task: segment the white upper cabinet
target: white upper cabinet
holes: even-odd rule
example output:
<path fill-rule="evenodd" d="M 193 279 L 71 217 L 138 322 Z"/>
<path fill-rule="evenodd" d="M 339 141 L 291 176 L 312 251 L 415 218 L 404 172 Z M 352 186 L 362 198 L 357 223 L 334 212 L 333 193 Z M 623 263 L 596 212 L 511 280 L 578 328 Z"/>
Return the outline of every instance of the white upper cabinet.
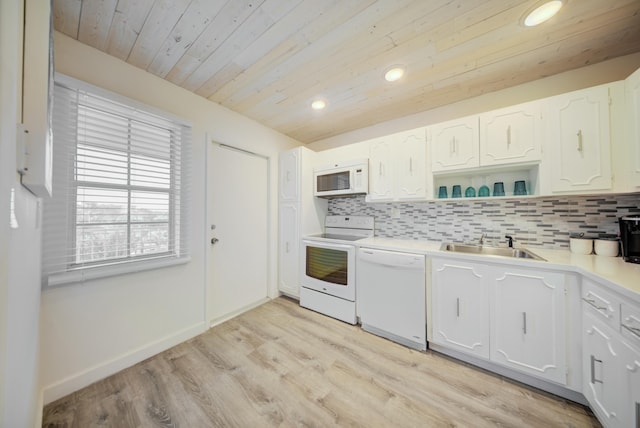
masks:
<path fill-rule="evenodd" d="M 428 135 L 431 147 L 431 164 L 433 173 L 439 172 L 479 167 L 479 129 L 478 116 L 467 117 L 434 125 L 428 129 Z"/>
<path fill-rule="evenodd" d="M 540 161 L 541 157 L 541 103 L 536 101 L 489 112 L 480 115 L 480 165 L 485 166 Z"/>
<path fill-rule="evenodd" d="M 300 166 L 300 152 L 297 150 L 290 150 L 280 154 L 279 165 L 280 176 L 279 180 L 280 200 L 283 201 L 295 201 L 299 200 L 300 182 L 299 176 Z"/>
<path fill-rule="evenodd" d="M 545 160 L 550 162 L 551 192 L 579 192 L 599 190 L 610 190 L 612 186 L 609 104 L 609 90 L 607 85 L 603 85 L 554 97 L 548 100 L 545 120 L 548 125 L 546 138 L 549 152 L 545 154 Z"/>
<path fill-rule="evenodd" d="M 374 140 L 370 143 L 369 160 L 369 194 L 366 201 L 374 202 L 383 201 L 422 200 L 427 198 L 427 176 L 425 132 L 423 127 L 414 130 L 387 136 L 383 138 Z"/>
<path fill-rule="evenodd" d="M 393 200 L 393 163 L 391 137 L 390 136 L 372 142 L 370 147 L 369 162 L 369 192 L 368 199 L 372 201 L 389 201 Z"/>
<path fill-rule="evenodd" d="M 639 69 L 626 79 L 625 84 L 625 92 L 627 103 L 627 108 L 628 116 L 626 119 L 629 126 L 629 137 L 632 159 L 632 184 L 636 186 L 640 187 L 640 69 Z"/>
<path fill-rule="evenodd" d="M 426 168 L 426 145 L 424 129 L 420 129 L 413 132 L 405 133 L 399 135 L 396 143 L 397 150 L 396 155 L 396 194 L 398 200 L 425 199 L 427 195 Z"/>

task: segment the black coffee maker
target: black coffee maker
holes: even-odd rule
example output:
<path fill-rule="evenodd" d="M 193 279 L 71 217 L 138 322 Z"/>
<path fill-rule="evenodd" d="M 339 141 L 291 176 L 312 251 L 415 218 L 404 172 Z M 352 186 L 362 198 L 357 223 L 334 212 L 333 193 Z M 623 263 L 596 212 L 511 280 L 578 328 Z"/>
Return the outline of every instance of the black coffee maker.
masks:
<path fill-rule="evenodd" d="M 635 215 L 631 216 L 626 216 L 619 219 L 620 234 L 622 245 L 622 254 L 625 261 L 633 263 L 640 263 L 640 215 Z"/>

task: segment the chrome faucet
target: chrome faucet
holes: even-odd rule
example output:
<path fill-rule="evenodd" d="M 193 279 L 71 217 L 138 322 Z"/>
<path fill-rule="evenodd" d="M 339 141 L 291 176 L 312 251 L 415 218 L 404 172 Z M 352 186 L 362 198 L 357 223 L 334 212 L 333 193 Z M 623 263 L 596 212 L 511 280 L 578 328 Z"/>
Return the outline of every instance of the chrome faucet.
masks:
<path fill-rule="evenodd" d="M 480 238 L 479 241 L 479 245 L 482 246 L 484 242 L 485 236 L 486 238 L 486 233 L 482 233 Z"/>

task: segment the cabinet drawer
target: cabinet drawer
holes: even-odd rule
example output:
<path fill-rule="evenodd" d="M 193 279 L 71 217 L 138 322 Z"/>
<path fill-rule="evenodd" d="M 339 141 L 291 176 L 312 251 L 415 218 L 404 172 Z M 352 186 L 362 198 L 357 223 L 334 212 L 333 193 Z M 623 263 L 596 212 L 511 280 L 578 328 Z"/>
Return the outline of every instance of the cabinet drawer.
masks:
<path fill-rule="evenodd" d="M 623 336 L 636 345 L 640 347 L 640 308 L 623 303 L 621 306 L 621 332 Z"/>
<path fill-rule="evenodd" d="M 620 315 L 620 309 L 621 301 L 615 296 L 589 280 L 584 280 L 582 286 L 582 301 L 586 312 L 594 314 L 599 319 L 603 321 L 615 331 L 619 331 Z"/>

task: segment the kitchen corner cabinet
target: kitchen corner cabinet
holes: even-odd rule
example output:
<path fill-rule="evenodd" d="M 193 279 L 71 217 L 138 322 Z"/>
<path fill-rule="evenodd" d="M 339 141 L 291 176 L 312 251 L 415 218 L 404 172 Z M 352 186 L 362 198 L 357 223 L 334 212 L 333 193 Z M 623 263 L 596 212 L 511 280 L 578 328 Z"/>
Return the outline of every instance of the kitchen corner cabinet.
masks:
<path fill-rule="evenodd" d="M 640 426 L 640 306 L 634 304 L 588 279 L 584 279 L 582 284 L 583 356 L 583 393 L 600 422 L 606 427 L 632 427 Z"/>
<path fill-rule="evenodd" d="M 424 127 L 410 131 L 391 135 L 379 140 L 375 140 L 370 144 L 369 157 L 369 169 L 370 173 L 369 192 L 367 198 L 368 202 L 419 200 L 427 199 L 426 143 Z"/>
<path fill-rule="evenodd" d="M 566 384 L 566 358 L 565 283 L 564 274 L 509 267 L 501 269 L 492 282 L 491 288 L 492 310 L 491 359 L 506 366 L 561 384 Z"/>
<path fill-rule="evenodd" d="M 623 360 L 621 354 L 623 350 L 621 342 L 615 340 L 613 332 L 609 329 L 599 320 L 586 312 L 583 316 L 583 385 L 585 386 L 584 395 L 601 422 L 607 427 L 626 427 L 622 418 L 624 412 L 623 405 L 626 399 L 623 387 Z"/>
<path fill-rule="evenodd" d="M 628 405 L 626 406 L 624 418 L 628 421 L 630 426 L 640 427 L 640 348 L 636 348 L 628 344 L 624 344 L 623 353 L 623 364 L 625 371 L 624 377 L 628 387 L 625 392 L 628 399 Z"/>
<path fill-rule="evenodd" d="M 451 258 L 433 257 L 432 261 L 431 304 L 432 342 L 447 348 L 484 359 L 521 372 L 562 385 L 567 385 L 567 326 L 565 302 L 565 274 L 520 268 L 509 265 L 475 263 Z"/>
<path fill-rule="evenodd" d="M 433 337 L 429 339 L 435 343 L 469 354 L 478 356 L 489 360 L 489 299 L 487 274 L 485 265 L 470 263 L 460 263 L 456 260 L 432 258 L 432 300 L 436 303 L 431 305 L 433 329 Z"/>
<path fill-rule="evenodd" d="M 479 127 L 478 116 L 470 116 L 434 125 L 428 128 L 427 133 L 431 148 L 431 166 L 434 173 L 440 172 L 473 168 L 479 167 Z"/>
<path fill-rule="evenodd" d="M 632 184 L 640 188 L 640 69 L 639 69 L 625 80 L 625 94 L 627 102 L 627 109 L 628 115 L 625 119 L 629 125 L 629 141 L 631 149 L 632 161 Z"/>
<path fill-rule="evenodd" d="M 299 297 L 300 241 L 303 236 L 319 233 L 323 230 L 324 219 L 327 209 L 327 200 L 313 197 L 313 168 L 315 153 L 303 147 L 299 147 L 279 154 L 279 189 L 278 270 L 278 287 L 279 291 L 292 297 Z"/>
<path fill-rule="evenodd" d="M 548 99 L 545 117 L 547 124 L 546 137 L 549 152 L 545 152 L 545 159 L 550 161 L 551 193 L 596 191 L 611 190 L 612 184 L 610 126 L 609 107 L 610 103 L 609 90 L 607 84 L 565 94 Z"/>
<path fill-rule="evenodd" d="M 511 164 L 525 162 L 539 162 L 541 158 L 541 103 L 537 101 L 522 104 L 481 114 L 479 119 L 480 127 L 480 166 Z"/>

